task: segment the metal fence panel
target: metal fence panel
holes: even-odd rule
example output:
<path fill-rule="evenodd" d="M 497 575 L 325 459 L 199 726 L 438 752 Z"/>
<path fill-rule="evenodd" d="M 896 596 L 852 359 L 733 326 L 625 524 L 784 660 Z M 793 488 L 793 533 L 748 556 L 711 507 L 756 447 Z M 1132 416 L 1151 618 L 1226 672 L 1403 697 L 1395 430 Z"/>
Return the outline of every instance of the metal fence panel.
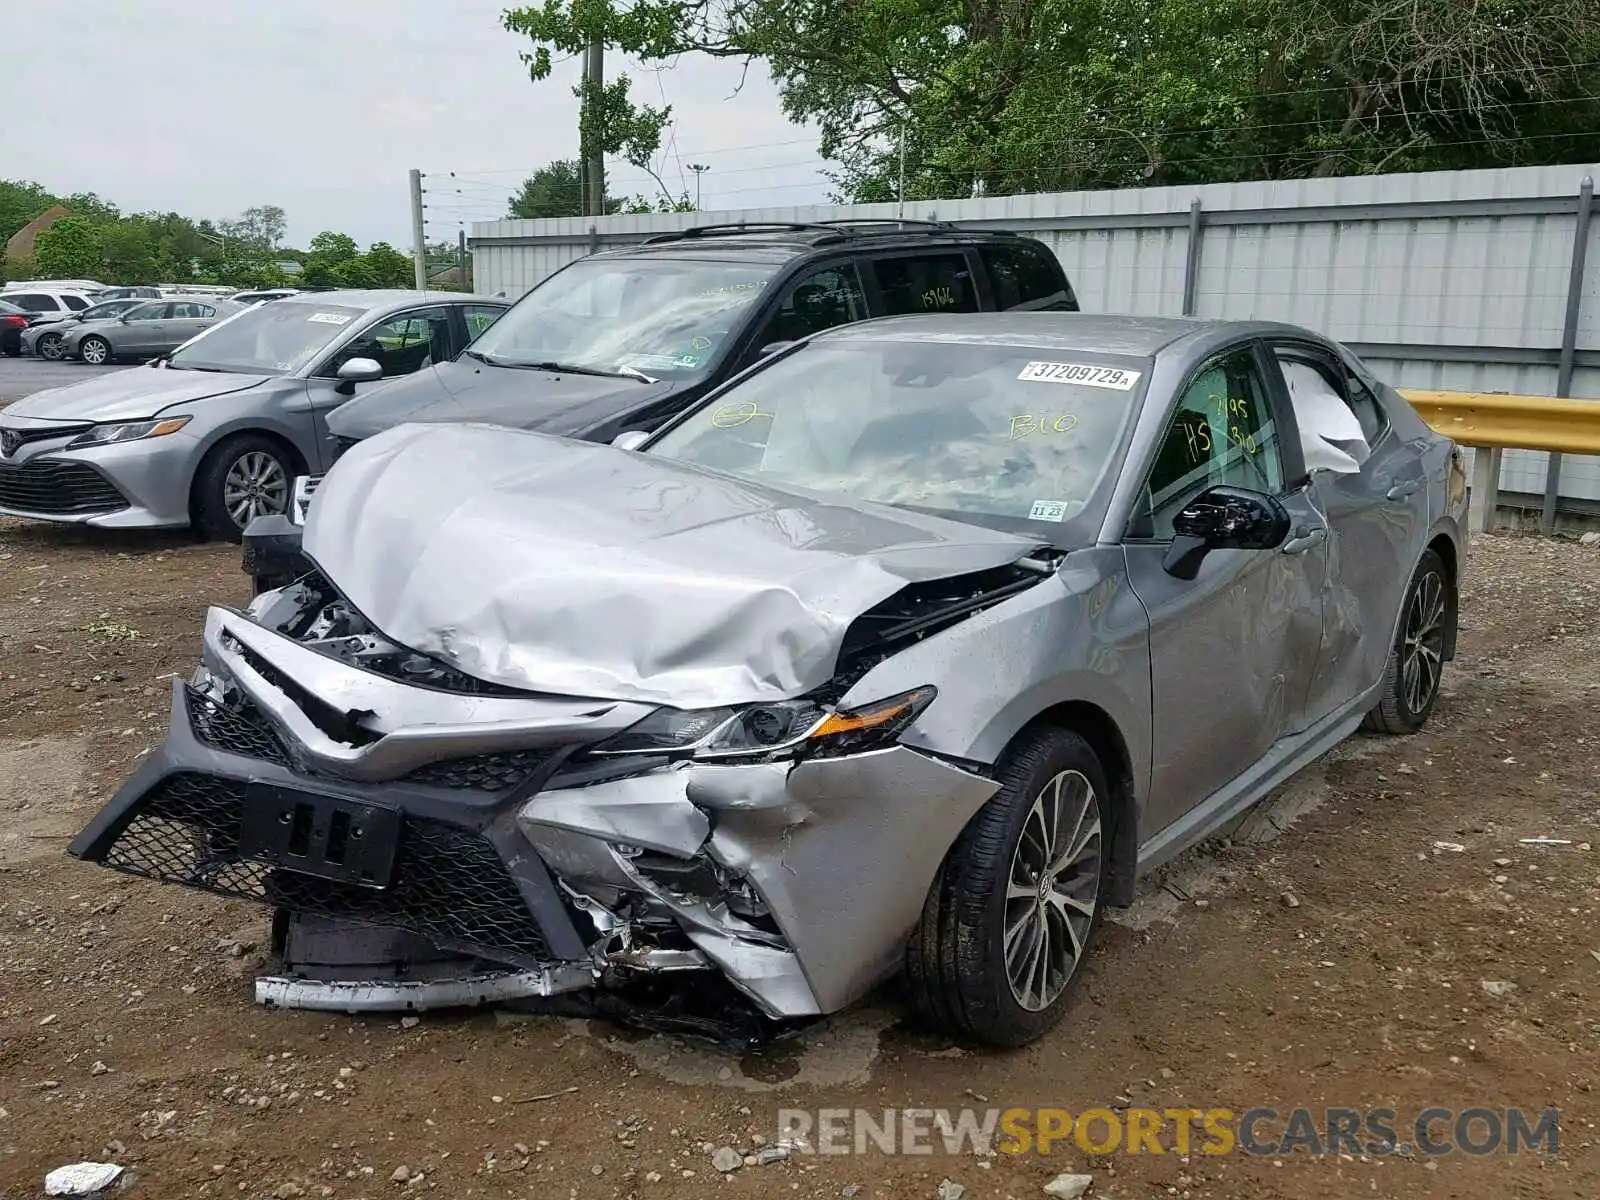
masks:
<path fill-rule="evenodd" d="M 1085 310 L 1179 316 L 1189 293 L 1197 316 L 1280 319 L 1306 325 L 1352 344 L 1383 377 L 1400 386 L 1554 395 L 1567 306 L 1580 184 L 1600 166 L 1572 166 L 1429 173 L 907 202 L 904 216 L 1026 231 L 1049 244 L 1068 272 Z M 899 215 L 899 205 L 792 206 L 732 211 L 478 223 L 471 236 L 478 289 L 515 298 L 560 267 L 597 249 L 634 243 L 651 234 L 722 221 L 807 221 Z M 1577 317 L 1572 396 L 1600 398 L 1600 220 L 1590 225 L 1588 260 Z M 1546 481 L 1544 453 L 1506 452 L 1501 485 L 1509 492 L 1542 493 Z M 1561 494 L 1571 499 L 1600 503 L 1600 459 L 1568 457 L 1562 462 Z M 1191 205 L 1200 208 L 1198 253 L 1191 245 Z"/>

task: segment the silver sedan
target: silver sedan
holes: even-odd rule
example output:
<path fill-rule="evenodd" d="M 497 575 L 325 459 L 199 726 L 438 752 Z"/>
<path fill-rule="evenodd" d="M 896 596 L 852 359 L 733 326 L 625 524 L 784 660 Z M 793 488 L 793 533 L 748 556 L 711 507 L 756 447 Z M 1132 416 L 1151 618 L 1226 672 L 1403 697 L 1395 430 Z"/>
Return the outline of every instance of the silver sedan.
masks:
<path fill-rule="evenodd" d="M 147 359 L 169 352 L 221 320 L 241 310 L 242 306 L 220 299 L 207 298 L 203 300 L 156 300 L 140 304 L 114 317 L 80 323 L 63 331 L 59 358 L 80 358 L 88 364 L 98 365 L 126 359 Z"/>
<path fill-rule="evenodd" d="M 172 733 L 72 846 L 82 859 L 278 908 L 275 971 L 257 981 L 258 1000 L 317 1008 L 406 1008 L 575 993 L 645 1021 L 793 1021 L 839 1010 L 897 971 L 923 1020 L 971 1042 L 1018 1046 L 1059 1022 L 1106 906 L 1131 903 L 1135 879 L 1215 831 L 1358 727 L 1405 735 L 1427 722 L 1454 645 L 1467 494 L 1461 454 L 1343 347 L 1298 326 L 1037 313 L 895 318 L 838 328 L 778 352 L 658 431 L 610 447 L 479 425 L 401 425 L 356 444 L 328 472 L 308 510 L 304 574 L 240 610 L 210 610 L 199 672 L 174 688 Z"/>

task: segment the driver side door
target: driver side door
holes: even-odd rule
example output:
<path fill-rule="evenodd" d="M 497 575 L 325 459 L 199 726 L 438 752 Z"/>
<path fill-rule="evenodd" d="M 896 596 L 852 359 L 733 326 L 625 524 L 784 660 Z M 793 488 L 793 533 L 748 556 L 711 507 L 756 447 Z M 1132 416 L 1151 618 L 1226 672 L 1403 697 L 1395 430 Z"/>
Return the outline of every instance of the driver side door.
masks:
<path fill-rule="evenodd" d="M 1142 503 L 1131 518 L 1124 542 L 1130 586 L 1149 614 L 1152 679 L 1152 766 L 1146 822 L 1154 835 L 1233 782 L 1269 752 L 1278 739 L 1301 728 L 1322 635 L 1322 600 L 1326 525 L 1306 494 L 1289 414 L 1269 380 L 1261 346 L 1252 341 L 1233 345 L 1198 365 L 1182 385 L 1146 474 Z M 1174 538 L 1173 520 L 1183 506 L 1218 484 L 1249 489 L 1275 497 L 1291 514 L 1290 537 L 1274 550 L 1212 549 L 1193 580 L 1176 579 L 1162 564 Z"/>

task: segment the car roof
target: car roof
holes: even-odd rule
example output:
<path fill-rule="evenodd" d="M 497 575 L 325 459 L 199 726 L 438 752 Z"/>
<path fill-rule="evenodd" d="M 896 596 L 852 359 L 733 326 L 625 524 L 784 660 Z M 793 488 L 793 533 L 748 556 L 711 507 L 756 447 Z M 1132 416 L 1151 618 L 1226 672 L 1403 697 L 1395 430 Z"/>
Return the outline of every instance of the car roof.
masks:
<path fill-rule="evenodd" d="M 1207 342 L 1238 336 L 1285 334 L 1319 337 L 1300 327 L 1264 321 L 1181 318 L 1052 311 L 1007 311 L 955 314 L 926 314 L 878 318 L 841 326 L 815 336 L 814 340 L 878 340 L 1012 344 L 1053 350 L 1124 355 L 1151 359 L 1181 341 L 1200 338 Z"/>
<path fill-rule="evenodd" d="M 423 303 L 457 303 L 489 304 L 508 308 L 511 302 L 507 298 L 465 293 L 431 291 L 426 293 L 407 289 L 345 289 L 324 291 L 302 291 L 279 302 L 302 302 L 331 305 L 377 311 L 407 307 Z"/>
<path fill-rule="evenodd" d="M 973 229 L 942 222 L 887 219 L 844 219 L 834 222 L 754 222 L 705 225 L 653 235 L 636 244 L 599 251 L 590 258 L 689 257 L 719 261 L 782 263 L 815 249 L 877 251 L 936 246 L 960 246 L 990 241 L 1017 240 L 1026 236 L 1015 231 L 1000 229 Z"/>

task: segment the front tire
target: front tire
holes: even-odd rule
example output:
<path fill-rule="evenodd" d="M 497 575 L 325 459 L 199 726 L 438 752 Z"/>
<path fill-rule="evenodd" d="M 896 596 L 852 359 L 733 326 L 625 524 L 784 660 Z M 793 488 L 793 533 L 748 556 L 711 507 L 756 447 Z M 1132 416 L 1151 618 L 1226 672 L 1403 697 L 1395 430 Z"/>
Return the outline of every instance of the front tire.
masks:
<path fill-rule="evenodd" d="M 296 472 L 290 456 L 278 442 L 260 435 L 244 434 L 229 438 L 210 451 L 195 478 L 195 519 L 202 533 L 210 539 L 240 542 L 246 525 L 257 516 L 287 513 L 291 495 L 291 482 Z"/>
<path fill-rule="evenodd" d="M 90 365 L 103 365 L 110 362 L 112 358 L 112 348 L 106 340 L 97 336 L 85 337 L 80 343 L 78 353 L 81 360 Z"/>
<path fill-rule="evenodd" d="M 61 335 L 51 335 L 41 336 L 35 345 L 35 353 L 40 358 L 49 361 L 60 361 L 64 355 L 64 344 Z"/>
<path fill-rule="evenodd" d="M 1425 725 L 1437 702 L 1448 626 L 1454 618 L 1456 601 L 1443 560 L 1432 549 L 1425 551 L 1409 583 L 1396 637 L 1387 661 L 1382 684 L 1382 698 L 1363 720 L 1363 729 L 1396 735 L 1415 733 Z"/>
<path fill-rule="evenodd" d="M 1004 1047 L 1022 1046 L 1048 1033 L 1062 1018 L 1071 986 L 1098 930 L 1109 846 L 1110 793 L 1105 769 L 1089 744 L 1078 733 L 1047 726 L 1023 736 L 1007 753 L 996 777 L 1002 786 L 966 827 L 945 859 L 907 948 L 906 981 L 911 1005 L 928 1024 L 960 1039 Z"/>

